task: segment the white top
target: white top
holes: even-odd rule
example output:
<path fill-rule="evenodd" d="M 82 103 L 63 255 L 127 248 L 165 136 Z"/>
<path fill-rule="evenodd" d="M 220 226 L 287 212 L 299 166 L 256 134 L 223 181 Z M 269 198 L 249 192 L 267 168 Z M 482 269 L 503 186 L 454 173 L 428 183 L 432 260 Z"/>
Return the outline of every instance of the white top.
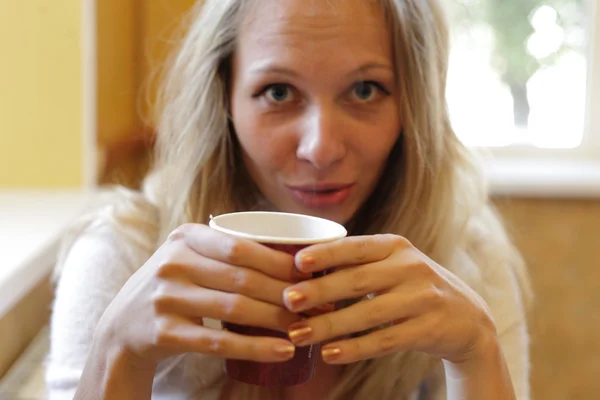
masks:
<path fill-rule="evenodd" d="M 47 366 L 46 377 L 49 400 L 72 400 L 88 355 L 96 326 L 103 312 L 125 283 L 151 255 L 121 249 L 110 229 L 103 226 L 78 239 L 67 258 L 57 290 L 51 325 L 51 348 Z M 494 272 L 492 288 L 487 287 L 485 299 L 493 313 L 500 336 L 503 349 L 512 376 L 518 399 L 525 400 L 529 399 L 528 337 L 525 325 L 513 323 L 523 312 L 519 299 L 516 283 L 508 271 L 499 270 Z M 160 364 L 154 382 L 153 399 L 163 400 L 188 399 L 218 400 L 220 391 L 216 383 L 223 373 L 222 359 L 196 354 L 187 354 L 178 358 L 167 360 Z M 430 399 L 440 400 L 445 398 L 444 382 L 436 382 L 430 389 Z"/>

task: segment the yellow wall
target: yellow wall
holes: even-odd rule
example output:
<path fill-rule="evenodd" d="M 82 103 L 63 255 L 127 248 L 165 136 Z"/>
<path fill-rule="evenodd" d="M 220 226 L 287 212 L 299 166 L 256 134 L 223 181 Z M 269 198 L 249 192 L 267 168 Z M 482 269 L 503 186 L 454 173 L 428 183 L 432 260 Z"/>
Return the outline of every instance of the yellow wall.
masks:
<path fill-rule="evenodd" d="M 82 100 L 80 43 L 81 39 L 81 15 L 80 2 L 72 0 L 0 0 L 0 94 L 0 187 L 61 187 L 80 186 L 82 182 L 82 154 L 81 150 Z"/>
<path fill-rule="evenodd" d="M 99 147 L 108 146 L 138 131 L 140 124 L 137 111 L 137 98 L 140 60 L 138 56 L 139 52 L 139 12 L 136 8 L 136 0 L 102 0 L 97 2 L 97 127 L 98 143 Z"/>
<path fill-rule="evenodd" d="M 168 1 L 150 1 L 144 3 L 141 10 L 143 39 L 142 44 L 142 60 L 141 71 L 143 90 L 145 97 L 148 101 L 144 103 L 143 111 L 146 117 L 152 117 L 152 107 L 156 99 L 156 93 L 160 77 L 167 58 L 176 46 L 184 33 L 181 25 L 187 12 L 191 9 L 196 0 L 172 0 Z"/>
<path fill-rule="evenodd" d="M 150 104 L 155 102 L 157 77 L 170 50 L 172 49 L 183 14 L 194 4 L 194 0 L 148 1 L 124 0 L 103 0 L 97 3 L 98 29 L 97 27 L 98 47 L 97 69 L 98 77 L 98 145 L 102 148 L 117 145 L 140 134 L 145 124 L 152 125 Z"/>

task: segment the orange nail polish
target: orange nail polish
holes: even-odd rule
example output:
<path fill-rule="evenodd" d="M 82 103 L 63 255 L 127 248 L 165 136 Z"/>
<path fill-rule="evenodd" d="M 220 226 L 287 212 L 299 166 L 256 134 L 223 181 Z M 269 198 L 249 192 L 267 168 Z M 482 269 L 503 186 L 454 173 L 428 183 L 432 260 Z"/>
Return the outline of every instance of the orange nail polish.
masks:
<path fill-rule="evenodd" d="M 311 265 L 315 263 L 316 261 L 315 257 L 309 254 L 305 254 L 301 256 L 300 260 L 303 265 Z"/>
<path fill-rule="evenodd" d="M 295 343 L 299 343 L 305 340 L 311 336 L 312 332 L 312 328 L 310 327 L 298 327 L 300 328 L 291 329 L 288 333 L 289 338 Z"/>
<path fill-rule="evenodd" d="M 325 361 L 333 361 L 341 355 L 341 348 L 337 348 L 333 347 L 335 348 L 326 348 L 322 350 L 322 357 L 323 357 Z"/>
<path fill-rule="evenodd" d="M 301 305 L 306 299 L 305 295 L 295 290 L 291 290 L 286 293 L 286 297 L 288 301 L 292 306 L 297 307 Z"/>
<path fill-rule="evenodd" d="M 287 358 L 291 358 L 294 356 L 295 352 L 295 346 L 291 345 L 276 345 L 274 348 L 275 353 L 287 359 Z"/>

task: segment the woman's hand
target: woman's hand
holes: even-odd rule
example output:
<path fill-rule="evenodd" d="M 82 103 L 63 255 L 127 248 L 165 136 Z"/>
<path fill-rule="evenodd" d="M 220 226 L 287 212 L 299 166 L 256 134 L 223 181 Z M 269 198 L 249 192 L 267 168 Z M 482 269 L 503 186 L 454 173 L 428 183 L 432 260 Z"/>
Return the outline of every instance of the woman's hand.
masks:
<path fill-rule="evenodd" d="M 321 349 L 325 361 L 332 364 L 345 364 L 406 350 L 413 350 L 430 354 L 459 365 L 478 357 L 496 337 L 495 327 L 485 302 L 461 280 L 416 249 L 407 239 L 393 235 L 378 235 L 374 236 L 351 237 L 330 243 L 315 245 L 303 250 L 296 255 L 296 266 L 301 272 L 310 273 L 332 268 L 336 271 L 321 278 L 297 283 L 287 288 L 283 297 L 289 311 L 298 312 L 323 304 L 375 294 L 372 298 L 359 302 L 340 310 L 295 323 L 289 329 L 289 337 L 297 346 L 321 342 L 330 342 Z M 340 339 L 373 328 L 379 328 L 359 337 Z"/>
<path fill-rule="evenodd" d="M 294 348 L 288 340 L 266 337 L 249 337 L 203 326 L 203 317 L 245 325 L 264 327 L 285 332 L 289 325 L 299 320 L 297 315 L 285 309 L 282 297 L 284 289 L 301 278 L 295 268 L 292 256 L 250 241 L 238 239 L 218 232 L 204 225 L 186 224 L 175 230 L 157 251 L 125 285 L 108 308 L 100 321 L 98 331 L 110 347 L 124 349 L 138 367 L 152 367 L 166 357 L 189 352 L 217 355 L 226 358 L 271 362 L 285 361 L 293 357 Z"/>

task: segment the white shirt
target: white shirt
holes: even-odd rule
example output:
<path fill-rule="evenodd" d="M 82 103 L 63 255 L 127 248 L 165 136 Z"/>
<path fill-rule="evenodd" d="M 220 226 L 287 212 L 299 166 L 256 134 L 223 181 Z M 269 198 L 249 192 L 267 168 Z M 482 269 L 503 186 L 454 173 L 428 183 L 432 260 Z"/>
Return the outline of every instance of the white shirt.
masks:
<path fill-rule="evenodd" d="M 66 258 L 57 288 L 51 323 L 51 347 L 47 363 L 46 376 L 49 400 L 64 400 L 73 398 L 89 353 L 97 324 L 104 311 L 126 282 L 151 255 L 137 249 L 124 249 L 109 227 L 97 227 L 77 239 Z M 516 317 L 523 314 L 516 283 L 509 272 L 499 269 L 485 279 L 494 283 L 484 296 L 493 314 L 518 398 L 522 400 L 529 399 L 528 365 L 528 338 L 525 324 L 515 324 Z M 159 366 L 155 377 L 152 398 L 158 400 L 174 400 L 187 399 L 218 400 L 220 393 L 220 380 L 223 376 L 223 359 L 196 354 L 186 354 L 181 356 L 165 360 Z M 444 384 L 442 380 L 429 388 L 432 399 L 446 399 Z"/>

